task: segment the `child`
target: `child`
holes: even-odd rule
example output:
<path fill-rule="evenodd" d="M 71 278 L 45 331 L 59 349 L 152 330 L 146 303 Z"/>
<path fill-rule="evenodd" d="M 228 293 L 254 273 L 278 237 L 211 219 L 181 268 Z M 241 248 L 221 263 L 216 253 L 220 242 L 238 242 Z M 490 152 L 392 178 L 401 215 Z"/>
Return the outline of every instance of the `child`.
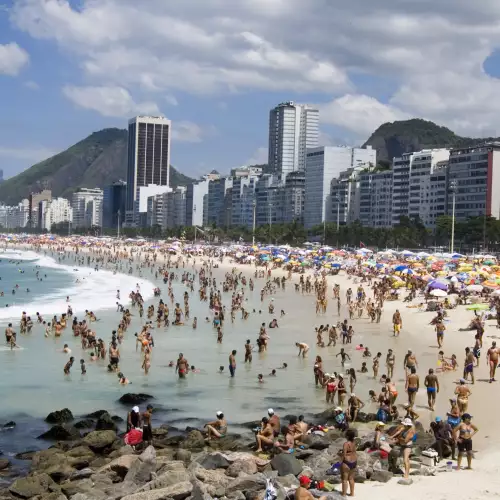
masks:
<path fill-rule="evenodd" d="M 197 318 L 195 317 L 193 321 L 192 328 L 195 329 L 197 328 Z"/>
<path fill-rule="evenodd" d="M 361 373 L 368 373 L 368 369 L 366 365 L 366 362 L 362 362 L 361 371 L 360 369 Z"/>
<path fill-rule="evenodd" d="M 263 375 L 262 374 L 258 374 L 258 382 L 260 383 L 264 383 Z"/>
<path fill-rule="evenodd" d="M 273 369 L 269 376 L 276 376 L 276 371 L 277 370 Z"/>
<path fill-rule="evenodd" d="M 71 368 L 74 362 L 74 357 L 70 357 L 70 359 L 66 364 L 64 368 L 64 374 L 69 376 Z"/>
<path fill-rule="evenodd" d="M 84 375 L 86 374 L 86 370 L 85 363 L 84 359 L 82 359 L 80 360 L 81 370 L 81 374 Z"/>

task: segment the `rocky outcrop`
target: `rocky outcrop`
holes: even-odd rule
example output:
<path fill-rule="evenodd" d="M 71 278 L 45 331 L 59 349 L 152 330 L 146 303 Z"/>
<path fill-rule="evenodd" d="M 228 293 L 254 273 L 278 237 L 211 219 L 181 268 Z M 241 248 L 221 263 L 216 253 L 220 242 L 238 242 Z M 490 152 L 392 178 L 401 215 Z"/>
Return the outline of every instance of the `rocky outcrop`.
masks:
<path fill-rule="evenodd" d="M 74 419 L 72 412 L 67 408 L 61 410 L 55 411 L 48 414 L 45 420 L 47 423 L 54 424 L 60 424 L 69 422 Z"/>
<path fill-rule="evenodd" d="M 119 402 L 125 405 L 138 405 L 146 402 L 155 398 L 151 395 L 142 393 L 134 394 L 136 393 L 127 393 L 120 397 Z"/>
<path fill-rule="evenodd" d="M 43 434 L 39 435 L 37 439 L 59 441 L 71 441 L 80 438 L 79 430 L 72 426 L 62 425 L 57 424 L 59 425 L 55 425 Z"/>
<path fill-rule="evenodd" d="M 101 431 L 95 431 L 91 432 L 85 436 L 82 443 L 89 447 L 92 451 L 96 452 L 100 452 L 106 448 L 111 446 L 117 438 L 115 432 L 110 430 L 105 430 Z"/>

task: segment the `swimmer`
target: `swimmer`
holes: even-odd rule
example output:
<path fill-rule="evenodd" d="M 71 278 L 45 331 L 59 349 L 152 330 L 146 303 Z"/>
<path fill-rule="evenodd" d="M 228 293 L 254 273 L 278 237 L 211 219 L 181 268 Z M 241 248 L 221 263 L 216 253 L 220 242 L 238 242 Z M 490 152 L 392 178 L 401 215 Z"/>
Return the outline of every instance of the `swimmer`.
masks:
<path fill-rule="evenodd" d="M 277 369 L 273 369 L 271 373 L 270 372 L 269 376 L 273 376 L 275 377 L 277 375 L 276 370 Z"/>
<path fill-rule="evenodd" d="M 263 374 L 258 374 L 258 383 L 264 383 L 264 381 Z"/>
<path fill-rule="evenodd" d="M 71 349 L 69 348 L 68 344 L 64 344 L 62 351 L 64 353 L 71 353 Z"/>
<path fill-rule="evenodd" d="M 287 369 L 288 366 L 287 363 L 283 363 L 283 365 L 277 369 Z"/>
<path fill-rule="evenodd" d="M 69 361 L 66 364 L 63 371 L 65 375 L 69 375 L 70 373 L 71 368 L 74 362 L 74 357 L 70 357 Z"/>
<path fill-rule="evenodd" d="M 118 373 L 119 383 L 121 385 L 127 385 L 131 383 L 124 375 L 122 372 L 120 372 Z"/>

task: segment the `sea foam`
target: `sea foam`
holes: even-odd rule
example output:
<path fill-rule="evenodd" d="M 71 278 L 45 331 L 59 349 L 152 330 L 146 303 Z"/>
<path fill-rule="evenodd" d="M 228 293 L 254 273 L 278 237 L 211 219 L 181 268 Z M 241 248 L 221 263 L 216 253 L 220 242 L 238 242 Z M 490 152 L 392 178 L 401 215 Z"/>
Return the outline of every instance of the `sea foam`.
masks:
<path fill-rule="evenodd" d="M 141 294 L 145 301 L 153 297 L 155 285 L 151 282 L 141 278 L 103 270 L 96 271 L 88 267 L 61 264 L 51 257 L 38 254 L 32 251 L 8 250 L 0 253 L 0 259 L 29 261 L 35 265 L 47 269 L 58 269 L 71 275 L 73 279 L 72 287 L 64 288 L 38 298 L 34 301 L 26 301 L 0 309 L 0 320 L 19 319 L 24 311 L 34 319 L 37 312 L 41 314 L 45 320 L 50 321 L 52 316 L 66 312 L 68 305 L 71 305 L 74 314 L 81 318 L 86 309 L 94 312 L 106 309 L 116 309 L 116 301 L 125 306 L 130 302 L 129 297 L 130 291 L 136 291 L 139 284 Z M 120 290 L 120 301 L 116 297 L 117 290 Z M 69 302 L 66 300 L 69 295 Z"/>

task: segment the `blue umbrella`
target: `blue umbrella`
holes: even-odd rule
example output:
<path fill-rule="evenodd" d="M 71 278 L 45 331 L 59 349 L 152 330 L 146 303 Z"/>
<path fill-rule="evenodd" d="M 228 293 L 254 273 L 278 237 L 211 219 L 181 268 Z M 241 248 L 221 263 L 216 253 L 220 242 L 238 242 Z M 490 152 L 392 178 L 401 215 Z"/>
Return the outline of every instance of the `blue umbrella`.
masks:
<path fill-rule="evenodd" d="M 404 265 L 399 265 L 395 267 L 394 270 L 399 272 L 404 270 L 408 268 L 408 266 Z"/>

